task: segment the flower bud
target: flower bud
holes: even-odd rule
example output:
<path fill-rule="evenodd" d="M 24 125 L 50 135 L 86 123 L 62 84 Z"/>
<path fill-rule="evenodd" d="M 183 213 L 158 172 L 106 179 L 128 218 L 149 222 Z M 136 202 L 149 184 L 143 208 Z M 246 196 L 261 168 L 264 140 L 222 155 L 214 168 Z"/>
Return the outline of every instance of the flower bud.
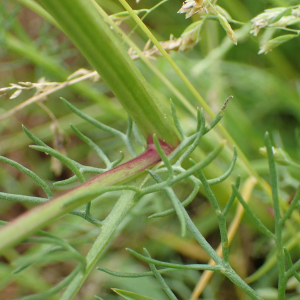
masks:
<path fill-rule="evenodd" d="M 217 15 L 222 26 L 225 30 L 228 36 L 232 41 L 236 46 L 237 44 L 237 40 L 236 40 L 234 32 L 231 27 L 229 23 L 226 19 L 225 17 L 218 13 Z"/>

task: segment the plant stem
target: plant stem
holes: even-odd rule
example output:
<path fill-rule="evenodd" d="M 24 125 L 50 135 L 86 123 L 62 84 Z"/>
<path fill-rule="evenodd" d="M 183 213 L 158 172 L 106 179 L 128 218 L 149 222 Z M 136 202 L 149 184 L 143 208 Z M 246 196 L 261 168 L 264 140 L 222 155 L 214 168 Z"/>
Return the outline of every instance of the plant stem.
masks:
<path fill-rule="evenodd" d="M 135 203 L 134 198 L 135 192 L 131 191 L 125 191 L 120 198 L 110 213 L 104 221 L 99 235 L 87 255 L 86 259 L 87 264 L 86 269 L 84 274 L 80 273 L 75 277 L 67 288 L 64 292 L 60 300 L 72 299 L 76 294 L 83 284 L 85 280 L 92 270 L 93 270 L 101 255 L 104 251 L 107 245 L 112 238 L 118 226 L 127 214 L 129 210 L 133 207 Z M 139 178 L 139 183 L 141 180 Z"/>
<path fill-rule="evenodd" d="M 283 245 L 282 238 L 282 226 L 280 212 L 280 207 L 278 191 L 277 174 L 274 157 L 273 151 L 268 132 L 265 135 L 265 142 L 267 150 L 270 174 L 271 187 L 272 191 L 273 207 L 274 211 L 275 231 L 275 237 L 277 252 L 278 276 L 279 277 L 278 284 L 278 300 L 284 300 L 285 298 L 286 279 L 285 276 L 285 262 Z"/>
<path fill-rule="evenodd" d="M 130 15 L 134 20 L 140 27 L 153 43 L 162 54 L 182 80 L 197 99 L 210 116 L 212 118 L 214 118 L 214 115 L 212 111 L 208 105 L 201 96 L 195 88 L 190 82 L 184 74 L 168 54 L 161 44 L 160 44 L 151 32 L 136 13 L 125 0 L 119 0 L 119 1 L 129 13 Z"/>
<path fill-rule="evenodd" d="M 226 217 L 222 212 L 217 201 L 215 196 L 210 188 L 210 187 L 206 178 L 202 170 L 198 170 L 198 175 L 203 185 L 203 188 L 208 198 L 211 203 L 216 214 L 219 226 L 221 240 L 223 256 L 225 263 L 229 263 L 229 245 L 227 232 Z"/>
<path fill-rule="evenodd" d="M 101 174 L 70 190 L 56 197 L 51 200 L 32 209 L 25 214 L 17 218 L 12 222 L 4 226 L 0 231 L 0 238 L 1 242 L 0 247 L 0 253 L 2 253 L 9 248 L 14 246 L 39 229 L 43 228 L 57 218 L 71 211 L 81 205 L 89 202 L 94 198 L 101 194 L 101 188 L 107 187 L 119 183 L 130 180 L 140 172 L 150 167 L 154 164 L 160 161 L 160 158 L 151 139 L 148 143 L 148 149 L 144 153 L 133 159 L 115 168 Z M 167 154 L 170 154 L 171 150 L 166 144 L 162 143 L 162 147 Z"/>
<path fill-rule="evenodd" d="M 129 13 L 134 20 L 140 27 L 145 33 L 169 63 L 185 84 L 212 119 L 216 116 L 195 88 L 190 82 L 184 74 L 179 68 L 166 51 L 139 17 L 125 0 L 119 0 L 119 1 Z M 242 163 L 243 168 L 246 169 L 249 174 L 253 176 L 257 179 L 258 183 L 269 196 L 270 194 L 270 189 L 269 185 L 265 182 L 253 168 L 245 155 L 237 145 L 239 156 L 238 161 Z M 224 137 L 228 140 L 230 144 L 236 144 L 234 140 L 225 128 L 219 123 L 218 125 Z M 249 25 L 245 25 L 239 32 L 240 32 L 241 37 L 245 37 L 249 31 Z M 224 52 L 226 52 L 227 48 L 233 45 L 232 41 L 226 40 L 226 45 L 224 48 Z M 219 46 L 218 51 L 221 49 Z"/>
<path fill-rule="evenodd" d="M 187 227 L 198 242 L 214 261 L 218 265 L 222 266 L 221 272 L 226 276 L 234 283 L 239 287 L 248 295 L 253 299 L 258 300 L 263 300 L 249 285 L 245 283 L 233 269 L 225 262 L 222 259 L 205 239 L 199 231 L 184 208 L 180 202 L 180 205 L 186 220 Z"/>
<path fill-rule="evenodd" d="M 114 33 L 101 17 L 90 0 L 70 0 L 54 1 L 41 0 L 39 1 L 56 21 L 62 29 L 96 70 L 121 103 L 124 108 L 137 125 L 147 139 L 154 133 L 162 140 L 174 147 L 178 145 L 179 141 L 175 127 L 164 112 L 154 92 L 143 76 L 127 54 L 119 40 Z"/>

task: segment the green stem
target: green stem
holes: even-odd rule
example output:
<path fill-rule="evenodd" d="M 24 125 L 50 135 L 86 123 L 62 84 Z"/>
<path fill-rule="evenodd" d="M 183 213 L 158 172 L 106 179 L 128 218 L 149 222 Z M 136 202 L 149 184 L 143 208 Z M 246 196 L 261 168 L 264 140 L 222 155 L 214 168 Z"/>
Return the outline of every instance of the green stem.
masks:
<path fill-rule="evenodd" d="M 100 234 L 97 238 L 92 247 L 87 255 L 86 259 L 87 263 L 86 270 L 84 274 L 80 273 L 74 278 L 63 294 L 60 300 L 72 299 L 76 294 L 81 287 L 87 277 L 94 268 L 99 259 L 109 242 L 112 238 L 117 228 L 128 212 L 135 204 L 134 198 L 135 192 L 133 191 L 126 191 L 120 198 L 106 219 L 103 221 Z"/>
<path fill-rule="evenodd" d="M 270 177 L 272 193 L 273 204 L 275 225 L 275 236 L 277 252 L 278 274 L 279 278 L 278 285 L 278 300 L 285 300 L 285 292 L 286 284 L 285 271 L 284 252 L 282 238 L 282 226 L 280 212 L 280 207 L 278 191 L 277 173 L 275 163 L 272 146 L 270 140 L 269 135 L 267 132 L 265 135 L 265 144 L 267 149 L 269 166 L 270 173 Z"/>
<path fill-rule="evenodd" d="M 300 258 L 295 264 L 290 267 L 285 274 L 286 280 L 291 276 L 294 275 L 295 272 L 299 269 L 300 265 Z M 298 277 L 297 274 L 296 276 Z"/>
<path fill-rule="evenodd" d="M 71 211 L 81 205 L 89 202 L 101 193 L 101 188 L 108 187 L 115 184 L 130 180 L 140 172 L 148 168 L 154 164 L 160 161 L 160 157 L 155 148 L 153 142 L 149 141 L 147 151 L 135 158 L 115 168 L 101 174 L 93 178 L 63 194 L 54 198 L 51 200 L 32 209 L 25 214 L 20 216 L 12 222 L 0 229 L 0 253 L 1 253 L 20 242 L 38 230 L 44 227 L 50 223 L 55 219 Z M 167 154 L 170 154 L 171 150 L 166 144 L 162 143 L 162 147 Z"/>
<path fill-rule="evenodd" d="M 122 277 L 133 278 L 142 277 L 153 276 L 153 271 L 134 273 L 123 273 L 117 272 L 101 267 L 97 267 L 98 270 L 113 276 L 118 277 Z M 190 269 L 194 270 L 205 270 L 214 271 L 218 271 L 222 268 L 220 266 L 212 265 L 195 265 L 194 267 L 190 267 Z M 160 269 L 157 271 L 161 274 L 164 273 L 177 271 L 184 270 L 189 270 L 189 265 L 183 266 L 187 268 L 177 268 L 179 269 L 173 268 L 168 268 Z"/>
<path fill-rule="evenodd" d="M 96 2 L 95 0 L 92 0 L 96 8 L 101 15 L 104 19 L 122 38 L 138 55 L 149 68 L 170 90 L 180 101 L 190 113 L 194 116 L 196 115 L 196 112 L 194 107 L 187 99 L 172 83 L 159 69 L 155 67 L 155 66 L 144 54 L 128 36 L 120 27 L 116 25 L 113 21 L 106 13 Z"/>
<path fill-rule="evenodd" d="M 178 145 L 179 140 L 174 126 L 166 116 L 155 94 L 151 87 L 134 64 L 122 46 L 119 40 L 99 14 L 91 1 L 83 0 L 70 0 L 54 1 L 41 0 L 39 1 L 56 21 L 62 29 L 96 70 L 121 103 L 124 108 L 130 116 L 136 123 L 146 138 L 155 133 L 162 140 L 174 147 Z"/>
<path fill-rule="evenodd" d="M 212 119 L 215 115 L 195 88 L 190 82 L 184 74 L 179 68 L 166 51 L 142 21 L 139 17 L 125 0 L 119 0 L 120 2 L 129 13 L 134 20 L 140 27 L 145 33 L 169 63 L 182 80 L 198 101 L 209 115 Z M 269 196 L 270 194 L 270 189 L 269 185 L 265 182 L 253 168 L 245 155 L 237 145 L 237 147 L 239 154 L 239 162 L 241 162 L 243 167 L 247 170 L 248 173 L 252 175 L 257 179 L 258 183 Z M 230 144 L 236 144 L 234 140 L 225 128 L 219 123 L 218 126 L 224 137 L 228 140 Z M 249 31 L 249 25 L 245 25 L 240 31 L 241 38 L 245 37 Z M 233 45 L 232 41 L 226 40 L 226 46 L 224 52 L 228 50 L 227 48 Z M 220 47 L 217 49 L 221 49 Z"/>
<path fill-rule="evenodd" d="M 213 207 L 216 214 L 219 226 L 221 240 L 222 246 L 223 258 L 226 263 L 229 263 L 229 246 L 227 230 L 226 221 L 226 217 L 224 213 L 222 213 L 216 198 L 214 194 L 210 188 L 209 184 L 202 170 L 200 168 L 198 171 L 199 180 L 200 179 L 203 185 L 203 188 L 205 192 Z"/>
<path fill-rule="evenodd" d="M 154 44 L 157 48 L 162 54 L 183 81 L 196 98 L 210 116 L 212 118 L 214 118 L 214 115 L 212 111 L 198 92 L 195 88 L 190 82 L 184 74 L 168 54 L 161 44 L 160 44 L 151 32 L 146 26 L 140 18 L 134 11 L 126 1 L 127 0 L 119 0 L 120 2 L 129 13 L 134 20 L 140 27 Z"/>
<path fill-rule="evenodd" d="M 300 282 L 300 276 L 297 272 L 297 268 L 298 269 L 300 265 L 300 261 L 296 262 L 294 266 L 293 265 L 291 257 L 287 249 L 285 247 L 284 250 L 286 256 L 287 264 L 290 269 L 285 273 L 286 279 L 287 279 L 293 274 L 296 279 Z"/>
<path fill-rule="evenodd" d="M 253 299 L 259 300 L 263 300 L 249 285 L 245 283 L 233 269 L 225 262 L 222 259 L 205 239 L 199 231 L 184 208 L 180 202 L 180 205 L 186 220 L 187 227 L 198 242 L 211 258 L 215 261 L 216 265 L 222 266 L 223 267 L 220 271 L 239 287 L 248 295 Z"/>
<path fill-rule="evenodd" d="M 224 273 L 228 278 L 242 290 L 252 299 L 257 300 L 265 300 L 261 297 L 241 278 L 239 276 L 231 267 L 228 267 L 228 268 Z"/>

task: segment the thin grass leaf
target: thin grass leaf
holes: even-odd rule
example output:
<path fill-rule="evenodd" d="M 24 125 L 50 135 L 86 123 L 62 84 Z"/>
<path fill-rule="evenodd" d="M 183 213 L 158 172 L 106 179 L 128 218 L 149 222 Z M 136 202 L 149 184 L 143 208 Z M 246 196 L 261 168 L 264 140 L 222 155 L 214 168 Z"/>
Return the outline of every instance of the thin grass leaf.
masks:
<path fill-rule="evenodd" d="M 62 100 L 69 109 L 80 117 L 93 125 L 98 128 L 113 135 L 122 139 L 124 138 L 124 134 L 121 132 L 98 121 L 96 119 L 92 118 L 84 113 L 80 110 L 78 109 L 65 99 L 66 98 L 61 97 L 60 99 Z"/>
<path fill-rule="evenodd" d="M 183 207 L 185 207 L 193 201 L 197 194 L 199 190 L 199 186 L 195 185 L 193 190 L 189 196 L 182 202 Z M 175 209 L 173 208 L 162 212 L 153 214 L 148 217 L 149 219 L 153 218 L 157 218 L 166 216 L 171 214 L 175 212 Z"/>
<path fill-rule="evenodd" d="M 200 270 L 219 271 L 222 269 L 218 266 L 212 265 L 198 264 L 200 265 L 182 265 L 180 266 L 185 266 L 188 268 L 175 268 L 171 267 L 169 268 L 165 268 L 157 270 L 160 274 L 189 270 Z M 113 276 L 118 277 L 134 278 L 145 277 L 154 276 L 153 271 L 143 272 L 130 273 L 124 272 L 117 272 L 101 267 L 97 267 L 97 270 L 101 271 Z"/>
<path fill-rule="evenodd" d="M 224 181 L 225 180 L 229 177 L 232 172 L 234 167 L 237 160 L 237 151 L 235 146 L 233 146 L 234 152 L 233 158 L 229 168 L 225 173 L 218 177 L 213 179 L 208 179 L 209 186 L 210 185 L 214 185 Z M 194 184 L 197 184 L 200 188 L 202 185 L 201 181 L 199 181 L 199 179 L 194 176 L 191 176 L 192 180 L 191 182 Z M 186 170 L 181 167 L 176 166 L 172 168 L 175 170 L 181 173 L 184 173 Z M 160 169 L 155 172 L 159 173 L 163 173 L 167 170 L 163 168 Z M 190 158 L 190 162 L 194 165 L 197 163 L 191 159 Z"/>
<path fill-rule="evenodd" d="M 199 111 L 199 108 L 197 108 L 197 122 L 196 131 L 195 133 L 199 132 L 201 128 L 201 127 L 203 124 L 203 118 L 204 120 L 204 124 L 205 126 L 205 121 L 203 109 L 202 107 Z"/>
<path fill-rule="evenodd" d="M 214 185 L 222 182 L 228 178 L 232 172 L 236 163 L 237 159 L 237 151 L 235 146 L 233 146 L 234 152 L 233 158 L 231 163 L 228 169 L 225 173 L 218 177 L 213 179 L 209 179 L 207 180 L 209 185 Z M 191 159 L 190 158 L 190 162 L 194 165 L 197 163 Z M 203 186 L 202 185 L 201 181 L 199 184 L 199 187 Z M 198 180 L 195 176 L 194 180 L 196 181 Z"/>
<path fill-rule="evenodd" d="M 136 151 L 135 151 L 133 146 L 131 142 L 132 130 L 133 125 L 133 121 L 131 117 L 128 114 L 128 126 L 127 128 L 126 135 L 123 135 L 123 141 L 125 144 L 128 150 L 132 157 L 136 157 L 137 155 Z"/>
<path fill-rule="evenodd" d="M 133 278 L 145 277 L 154 276 L 153 272 L 152 271 L 144 272 L 129 273 L 123 272 L 117 272 L 101 267 L 97 267 L 97 270 L 101 271 L 108 274 L 116 277 Z M 159 269 L 158 271 L 160 274 L 177 271 L 180 271 L 180 269 L 170 268 L 167 268 L 163 269 Z"/>
<path fill-rule="evenodd" d="M 284 247 L 284 251 L 286 258 L 288 267 L 291 268 L 293 265 L 291 257 L 289 252 L 286 247 Z M 293 274 L 294 276 L 298 281 L 299 283 L 300 281 L 300 275 L 295 271 Z"/>
<path fill-rule="evenodd" d="M 222 214 L 226 217 L 229 212 L 236 197 L 236 195 L 234 191 L 233 190 L 224 208 Z M 239 175 L 236 181 L 235 186 L 238 191 L 239 188 L 241 179 Z"/>
<path fill-rule="evenodd" d="M 207 196 L 207 197 L 211 203 L 217 216 L 217 217 L 219 228 L 221 239 L 222 246 L 223 256 L 224 261 L 228 263 L 229 261 L 228 235 L 227 231 L 226 220 L 225 216 L 223 215 L 216 198 L 210 187 L 206 178 L 202 170 L 197 170 L 199 178 L 202 182 L 203 188 Z"/>
<path fill-rule="evenodd" d="M 171 179 L 174 175 L 173 169 L 172 166 L 169 161 L 166 155 L 162 149 L 157 137 L 156 137 L 155 133 L 153 136 L 153 140 L 155 145 L 156 150 L 161 158 L 165 165 L 168 170 L 169 174 L 169 176 Z"/>
<path fill-rule="evenodd" d="M 232 172 L 236 162 L 237 158 L 237 151 L 235 147 L 233 147 L 234 149 L 234 155 L 231 163 L 229 168 L 224 174 L 219 177 L 212 179 L 207 180 L 208 184 L 211 185 L 217 184 L 224 181 L 225 180 L 229 177 Z M 182 202 L 182 204 L 185 208 L 194 199 L 199 189 L 202 185 L 201 181 L 200 183 L 200 180 L 198 184 L 198 179 L 195 177 L 193 177 L 193 181 L 195 185 L 193 190 L 192 192 L 187 199 Z M 163 212 L 154 214 L 149 216 L 148 218 L 154 218 L 163 217 L 171 214 L 175 212 L 176 211 L 172 208 Z M 233 193 L 230 198 L 230 201 L 227 202 L 229 206 L 226 208 L 229 209 L 232 204 L 231 201 L 234 201 L 235 195 L 233 198 Z M 192 164 L 194 165 L 197 163 L 191 159 Z M 226 211 L 225 217 L 226 216 L 228 212 Z M 157 170 L 161 172 L 162 169 Z M 183 172 L 186 170 L 182 171 Z"/>
<path fill-rule="evenodd" d="M 166 186 L 163 190 L 171 201 L 175 211 L 177 215 L 181 225 L 181 235 L 184 236 L 185 236 L 186 230 L 186 225 L 185 220 L 179 205 L 178 202 L 180 202 L 180 201 L 175 194 L 172 189 L 173 188 L 167 187 Z M 155 172 L 148 170 L 148 171 L 153 178 L 155 180 L 159 183 L 162 183 L 163 181 Z"/>
<path fill-rule="evenodd" d="M 107 168 L 108 167 L 111 166 L 111 162 L 110 161 L 103 151 L 89 138 L 80 132 L 76 127 L 71 124 L 70 125 L 70 126 L 76 135 L 83 141 L 91 148 L 95 151 L 105 164 Z"/>
<path fill-rule="evenodd" d="M 156 265 L 164 267 L 173 268 L 179 270 L 207 270 L 218 271 L 222 269 L 223 268 L 217 265 L 199 264 L 187 264 L 185 265 L 181 264 L 169 263 L 156 260 L 155 259 L 144 256 L 133 250 L 128 248 L 126 248 L 127 251 L 134 256 L 146 262 L 155 264 Z"/>
<path fill-rule="evenodd" d="M 142 189 L 139 195 L 139 197 L 141 197 L 147 194 L 159 191 L 163 189 L 163 188 L 167 186 L 171 186 L 187 178 L 195 173 L 199 169 L 203 168 L 213 161 L 218 155 L 222 150 L 226 142 L 227 141 L 222 141 L 219 146 L 218 146 L 201 161 L 190 168 L 175 176 L 167 181 L 159 183 L 156 184 Z"/>
<path fill-rule="evenodd" d="M 128 125 L 126 133 L 127 141 L 125 143 L 129 151 L 134 158 L 135 156 L 136 158 L 137 154 L 132 145 L 131 140 L 133 128 L 133 122 L 132 118 L 128 115 Z"/>
<path fill-rule="evenodd" d="M 68 108 L 80 117 L 98 128 L 115 136 L 121 139 L 125 144 L 131 155 L 135 158 L 136 154 L 127 135 L 117 130 L 102 123 L 87 115 L 78 109 L 65 99 L 61 97 L 61 100 L 65 103 Z"/>
<path fill-rule="evenodd" d="M 76 165 L 82 175 L 83 174 L 87 173 L 94 174 L 101 174 L 108 170 L 106 169 L 96 168 L 94 167 L 81 165 L 81 164 L 76 162 L 71 159 L 72 162 Z M 76 175 L 73 175 L 73 176 L 67 179 L 56 182 L 53 183 L 54 186 L 64 186 L 75 182 L 78 178 Z"/>
<path fill-rule="evenodd" d="M 132 135 L 133 123 L 132 119 L 128 114 L 128 124 L 126 134 L 128 140 L 130 140 L 130 139 Z"/>
<path fill-rule="evenodd" d="M 97 168 L 89 166 L 85 166 L 78 163 L 79 164 L 76 164 L 80 170 L 82 174 L 86 173 L 97 174 L 101 174 L 106 171 L 107 171 L 107 169 Z"/>
<path fill-rule="evenodd" d="M 65 99 L 61 97 L 61 100 L 66 104 L 69 109 L 82 118 L 98 128 L 115 136 L 120 138 L 124 142 L 130 153 L 133 157 L 137 156 L 126 134 L 123 133 L 98 121 L 90 117 L 82 112 L 71 104 Z"/>
<path fill-rule="evenodd" d="M 164 190 L 168 197 L 171 201 L 173 205 L 175 211 L 177 215 L 180 222 L 181 228 L 181 236 L 183 236 L 184 237 L 186 233 L 186 223 L 180 204 L 181 206 L 181 204 L 180 200 L 179 200 L 171 187 L 166 187 Z"/>
<path fill-rule="evenodd" d="M 280 207 L 278 191 L 278 183 L 276 167 L 275 161 L 273 153 L 273 149 L 271 143 L 268 132 L 266 132 L 265 135 L 265 142 L 267 150 L 269 166 L 271 184 L 272 194 L 274 212 L 275 222 L 275 226 L 278 229 L 280 218 Z"/>
<path fill-rule="evenodd" d="M 44 190 L 46 194 L 49 199 L 53 197 L 53 195 L 50 189 L 46 183 L 37 175 L 32 171 L 18 163 L 14 161 L 3 156 L 0 156 L 0 161 L 1 161 L 12 166 L 21 172 L 28 176 L 33 180 Z"/>
<path fill-rule="evenodd" d="M 35 150 L 39 151 L 44 152 L 51 155 L 56 158 L 62 162 L 68 167 L 72 170 L 72 171 L 77 177 L 81 183 L 85 182 L 85 180 L 83 176 L 79 170 L 76 164 L 70 159 L 64 155 L 57 151 L 47 146 L 47 147 L 31 145 L 30 147 Z"/>
<path fill-rule="evenodd" d="M 229 96 L 226 100 L 223 106 L 220 111 L 210 123 L 210 124 L 206 126 L 204 133 L 205 135 L 208 132 L 218 124 L 222 118 L 224 114 L 228 103 L 231 98 L 233 98 L 233 96 Z"/>
<path fill-rule="evenodd" d="M 49 147 L 48 145 L 47 145 L 38 138 L 32 133 L 23 125 L 22 124 L 22 128 L 26 135 L 36 144 L 40 146 Z"/>
<path fill-rule="evenodd" d="M 184 160 L 189 157 L 192 153 L 197 147 L 204 133 L 205 127 L 205 121 L 203 109 L 199 110 L 197 110 L 197 127 L 195 136 L 195 140 L 193 142 L 180 157 L 177 161 L 176 164 L 177 165 L 181 165 Z"/>
<path fill-rule="evenodd" d="M 215 196 L 211 190 L 209 186 L 208 182 L 202 170 L 200 168 L 198 171 L 197 169 L 198 176 L 202 183 L 203 188 L 207 196 L 207 197 L 211 203 L 217 215 L 219 215 L 221 212 L 219 205 Z"/>
<path fill-rule="evenodd" d="M 293 264 L 293 266 L 288 269 L 285 273 L 285 279 L 287 279 L 295 273 L 300 267 L 300 260 L 299 258 L 297 262 Z"/>
<path fill-rule="evenodd" d="M 170 182 L 173 184 L 180 181 L 185 178 L 186 178 L 196 172 L 198 169 L 202 169 L 203 168 L 212 162 L 218 155 L 222 150 L 226 142 L 227 141 L 222 141 L 218 146 L 201 161 L 197 163 L 185 172 L 175 176 Z"/>
<path fill-rule="evenodd" d="M 228 169 L 225 173 L 218 177 L 214 179 L 209 179 L 208 181 L 209 185 L 212 185 L 220 183 L 227 179 L 229 177 L 233 170 L 237 161 L 237 159 L 238 155 L 237 150 L 235 146 L 233 146 L 233 150 L 234 152 L 232 160 L 230 165 Z"/>
<path fill-rule="evenodd" d="M 157 175 L 159 174 L 157 174 L 153 171 L 149 169 L 148 171 L 147 169 L 147 171 L 156 182 L 160 182 L 160 183 L 164 181 Z"/>
<path fill-rule="evenodd" d="M 145 148 L 145 144 L 142 140 L 141 138 L 136 124 L 133 121 L 133 134 L 135 139 L 138 143 L 138 144 L 144 148 Z"/>
<path fill-rule="evenodd" d="M 13 194 L 6 193 L 0 192 L 0 198 L 7 201 L 12 201 L 16 202 L 25 203 L 39 204 L 47 202 L 50 199 L 38 197 L 33 196 L 29 196 Z"/>
<path fill-rule="evenodd" d="M 111 164 L 112 168 L 113 168 L 120 164 L 120 163 L 124 158 L 124 154 L 121 150 L 120 152 L 121 156 L 113 162 Z"/>
<path fill-rule="evenodd" d="M 249 206 L 245 201 L 242 196 L 237 189 L 238 188 L 234 185 L 232 185 L 232 188 L 237 198 L 244 208 L 245 212 L 247 212 L 250 217 L 253 221 L 256 227 L 269 237 L 272 239 L 276 238 L 275 237 L 273 233 L 262 223 L 254 213 Z"/>
<path fill-rule="evenodd" d="M 275 242 L 277 254 L 278 281 L 278 299 L 285 299 L 286 282 L 286 278 L 285 265 L 284 257 L 282 228 L 280 207 L 277 172 L 273 150 L 268 132 L 266 132 L 264 137 L 265 145 L 267 149 L 269 169 L 270 177 L 270 181 L 272 193 L 272 197 L 274 213 L 275 231 Z"/>
<path fill-rule="evenodd" d="M 39 146 L 31 145 L 30 147 L 39 151 L 43 151 L 47 154 L 49 153 L 56 158 L 64 163 L 71 169 L 81 182 L 84 182 L 85 180 L 81 173 L 78 170 L 78 166 L 82 165 L 73 160 L 65 156 L 59 152 L 53 149 L 47 145 L 30 132 L 23 124 L 22 127 L 27 136 Z M 42 150 L 43 149 L 47 149 L 46 150 Z M 40 149 L 42 149 L 41 150 L 37 150 Z"/>
<path fill-rule="evenodd" d="M 73 176 L 67 179 L 56 182 L 53 183 L 54 186 L 65 186 L 72 183 L 76 182 L 78 179 L 79 178 L 75 175 L 73 175 Z"/>

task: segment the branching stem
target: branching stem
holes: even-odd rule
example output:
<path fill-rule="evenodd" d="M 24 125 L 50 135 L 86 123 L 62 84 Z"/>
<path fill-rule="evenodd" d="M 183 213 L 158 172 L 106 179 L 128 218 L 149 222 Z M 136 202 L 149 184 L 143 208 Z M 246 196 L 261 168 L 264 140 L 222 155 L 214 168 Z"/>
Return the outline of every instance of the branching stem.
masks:
<path fill-rule="evenodd" d="M 4 226 L 0 230 L 0 238 L 1 242 L 0 247 L 0 253 L 2 253 L 9 248 L 14 246 L 39 229 L 43 228 L 55 219 L 71 211 L 81 205 L 90 202 L 93 198 L 97 197 L 100 193 L 90 193 L 94 190 L 120 183 L 131 179 L 142 171 L 148 168 L 161 160 L 156 150 L 152 139 L 148 139 L 148 148 L 144 153 L 129 161 L 115 168 L 96 176 L 77 187 L 54 198 L 53 199 L 34 208 L 25 214 L 17 218 L 12 222 Z M 161 142 L 161 146 L 167 155 L 172 151 L 172 148 L 165 143 Z M 50 152 L 50 147 L 43 149 Z"/>

